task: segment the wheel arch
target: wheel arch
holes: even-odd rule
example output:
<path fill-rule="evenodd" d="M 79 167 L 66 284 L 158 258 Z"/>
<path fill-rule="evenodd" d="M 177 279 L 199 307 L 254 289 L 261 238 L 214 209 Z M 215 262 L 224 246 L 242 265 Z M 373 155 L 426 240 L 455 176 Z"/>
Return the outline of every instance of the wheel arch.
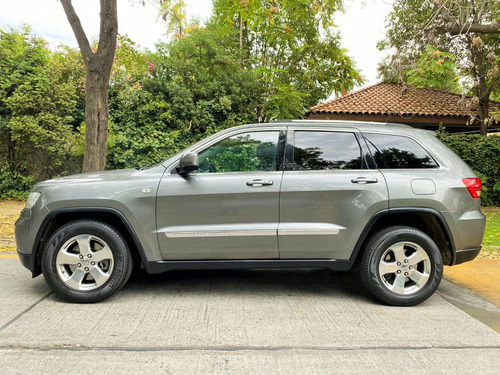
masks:
<path fill-rule="evenodd" d="M 116 209 L 107 207 L 73 207 L 69 208 L 63 208 L 52 211 L 47 215 L 41 225 L 34 242 L 33 254 L 35 254 L 35 268 L 33 271 L 33 278 L 41 274 L 41 258 L 44 247 L 51 236 L 58 228 L 67 223 L 75 220 L 84 219 L 98 220 L 106 223 L 112 226 L 122 234 L 130 248 L 134 262 L 142 261 L 144 265 L 148 264 L 144 249 L 137 236 L 133 228 L 123 213 Z"/>
<path fill-rule="evenodd" d="M 456 249 L 450 229 L 444 218 L 440 212 L 431 208 L 406 207 L 388 209 L 377 212 L 369 221 L 358 240 L 351 256 L 350 260 L 357 261 L 361 258 L 363 248 L 372 235 L 384 228 L 396 225 L 401 225 L 413 227 L 422 231 L 431 237 L 438 247 L 440 251 L 445 265 L 452 265 L 455 263 Z"/>

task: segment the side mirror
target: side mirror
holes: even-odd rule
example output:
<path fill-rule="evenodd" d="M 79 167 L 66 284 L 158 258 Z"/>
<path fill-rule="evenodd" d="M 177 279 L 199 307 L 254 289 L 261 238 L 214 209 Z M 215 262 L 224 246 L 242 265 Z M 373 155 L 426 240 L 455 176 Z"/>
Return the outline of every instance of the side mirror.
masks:
<path fill-rule="evenodd" d="M 189 152 L 184 154 L 183 154 L 180 159 L 179 165 L 176 168 L 177 171 L 179 175 L 185 176 L 186 175 L 190 172 L 195 171 L 199 169 L 199 158 L 197 153 L 193 152 Z"/>

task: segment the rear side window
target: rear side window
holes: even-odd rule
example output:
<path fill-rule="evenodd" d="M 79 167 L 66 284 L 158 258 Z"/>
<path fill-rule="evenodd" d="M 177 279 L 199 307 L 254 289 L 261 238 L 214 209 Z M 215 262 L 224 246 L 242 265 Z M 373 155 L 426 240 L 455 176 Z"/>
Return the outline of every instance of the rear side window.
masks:
<path fill-rule="evenodd" d="M 378 168 L 383 169 L 411 169 L 434 168 L 439 167 L 434 160 L 420 145 L 411 138 L 395 135 L 373 134 L 363 134 L 366 140 L 372 154 L 377 164 Z"/>
<path fill-rule="evenodd" d="M 349 169 L 361 169 L 361 151 L 357 139 L 353 133 L 314 131 L 295 131 L 294 136 L 293 159 L 293 170 L 326 170 Z"/>

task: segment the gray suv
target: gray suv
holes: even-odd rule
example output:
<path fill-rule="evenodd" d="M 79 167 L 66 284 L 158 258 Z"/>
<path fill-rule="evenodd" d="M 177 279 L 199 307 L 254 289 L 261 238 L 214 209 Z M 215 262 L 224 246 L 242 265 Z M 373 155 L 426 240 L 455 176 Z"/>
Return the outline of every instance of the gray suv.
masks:
<path fill-rule="evenodd" d="M 149 274 L 172 270 L 282 268 L 325 268 L 336 271 L 359 269 L 361 281 L 376 298 L 390 305 L 415 305 L 427 299 L 439 285 L 445 265 L 454 265 L 474 259 L 480 251 L 486 220 L 480 210 L 481 181 L 465 163 L 430 133 L 405 126 L 374 123 L 319 121 L 283 121 L 269 124 L 239 126 L 217 133 L 154 167 L 81 174 L 42 182 L 34 187 L 16 224 L 16 236 L 19 258 L 35 277 L 42 273 L 52 290 L 61 297 L 71 302 L 96 302 L 106 299 L 122 288 L 131 274 L 133 264 L 144 267 Z"/>

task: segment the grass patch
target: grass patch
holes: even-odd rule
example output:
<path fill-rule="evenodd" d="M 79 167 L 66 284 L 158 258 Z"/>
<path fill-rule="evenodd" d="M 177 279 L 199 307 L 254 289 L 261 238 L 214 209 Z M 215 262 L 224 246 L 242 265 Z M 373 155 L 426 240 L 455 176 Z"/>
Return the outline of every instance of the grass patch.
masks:
<path fill-rule="evenodd" d="M 491 208 L 484 208 L 483 211 L 486 217 L 486 227 L 485 234 L 483 240 L 483 247 L 482 251 L 480 255 L 481 258 L 500 258 L 500 208 L 496 207 Z"/>

